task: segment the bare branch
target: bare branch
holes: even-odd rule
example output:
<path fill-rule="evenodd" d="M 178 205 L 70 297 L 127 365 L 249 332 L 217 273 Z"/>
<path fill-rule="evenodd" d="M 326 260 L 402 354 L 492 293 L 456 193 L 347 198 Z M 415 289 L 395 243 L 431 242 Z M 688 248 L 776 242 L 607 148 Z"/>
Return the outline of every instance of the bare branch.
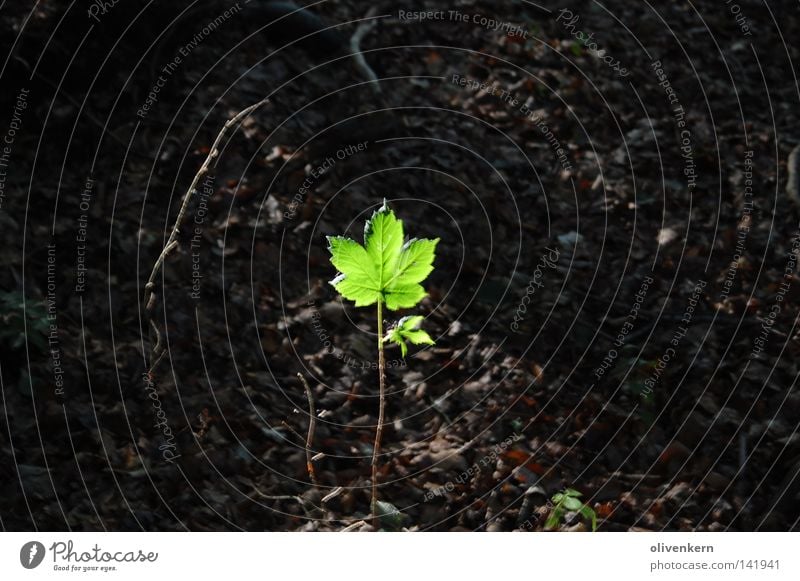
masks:
<path fill-rule="evenodd" d="M 264 99 L 244 109 L 227 121 L 217 136 L 204 162 L 192 181 L 190 186 L 184 195 L 181 207 L 170 235 L 153 268 L 145 288 L 145 292 L 153 294 L 156 276 L 161 269 L 167 256 L 178 246 L 177 237 L 188 207 L 190 199 L 195 192 L 200 179 L 207 174 L 212 162 L 219 154 L 218 148 L 224 137 L 230 128 L 237 124 L 248 115 L 266 103 L 268 99 Z M 150 311 L 154 306 L 154 297 L 145 295 L 145 301 Z"/>
<path fill-rule="evenodd" d="M 155 279 L 163 267 L 166 257 L 179 245 L 178 236 L 180 229 L 185 218 L 190 199 L 195 192 L 200 179 L 207 174 L 213 161 L 219 154 L 219 146 L 230 128 L 236 125 L 251 113 L 266 103 L 268 99 L 264 99 L 244 109 L 228 120 L 218 134 L 204 162 L 194 177 L 182 200 L 181 207 L 169 237 L 164 247 L 157 258 L 144 289 L 144 300 L 149 318 L 149 322 L 156 335 L 156 343 L 153 349 L 153 354 L 156 359 L 150 366 L 151 373 L 163 355 L 163 348 L 161 344 L 161 335 L 153 318 L 153 313 L 156 302 L 155 287 Z"/>

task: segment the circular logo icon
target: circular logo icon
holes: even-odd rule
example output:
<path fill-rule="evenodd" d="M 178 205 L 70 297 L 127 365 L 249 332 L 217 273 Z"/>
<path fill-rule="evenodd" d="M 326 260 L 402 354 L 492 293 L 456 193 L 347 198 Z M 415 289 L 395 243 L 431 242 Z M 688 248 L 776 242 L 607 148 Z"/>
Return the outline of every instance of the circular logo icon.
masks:
<path fill-rule="evenodd" d="M 45 556 L 45 548 L 42 543 L 35 541 L 24 543 L 20 551 L 20 561 L 23 567 L 27 569 L 33 569 L 40 565 Z"/>

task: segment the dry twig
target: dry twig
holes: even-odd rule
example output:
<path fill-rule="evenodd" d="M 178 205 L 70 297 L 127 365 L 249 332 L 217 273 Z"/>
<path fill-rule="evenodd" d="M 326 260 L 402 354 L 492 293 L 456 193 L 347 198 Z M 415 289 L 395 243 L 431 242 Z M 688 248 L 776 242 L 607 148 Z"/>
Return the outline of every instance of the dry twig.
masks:
<path fill-rule="evenodd" d="M 195 192 L 199 182 L 208 172 L 212 162 L 219 156 L 219 146 L 229 129 L 237 124 L 251 113 L 266 103 L 268 99 L 264 99 L 244 109 L 227 121 L 217 136 L 204 162 L 192 181 L 190 186 L 183 197 L 181 207 L 169 237 L 154 265 L 145 287 L 145 305 L 150 317 L 150 323 L 157 333 L 157 341 L 153 351 L 155 363 L 151 364 L 150 371 L 154 370 L 155 364 L 160 360 L 164 348 L 161 344 L 161 337 L 157 330 L 152 314 L 156 300 L 154 290 L 156 277 L 160 271 L 166 258 L 178 245 L 177 238 L 188 208 L 190 199 Z"/>
<path fill-rule="evenodd" d="M 313 396 L 310 386 L 302 374 L 298 372 L 297 375 L 304 386 L 309 407 L 309 422 L 305 448 L 307 463 L 307 468 L 312 484 L 317 485 L 316 477 L 313 464 L 312 451 L 313 442 L 316 423 L 316 414 Z"/>

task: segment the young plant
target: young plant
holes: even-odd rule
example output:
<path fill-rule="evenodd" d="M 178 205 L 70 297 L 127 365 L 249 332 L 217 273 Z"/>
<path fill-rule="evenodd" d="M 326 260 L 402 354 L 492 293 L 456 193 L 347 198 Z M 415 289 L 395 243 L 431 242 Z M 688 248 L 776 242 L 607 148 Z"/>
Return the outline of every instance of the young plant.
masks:
<path fill-rule="evenodd" d="M 558 527 L 567 512 L 576 512 L 591 522 L 593 533 L 597 528 L 597 519 L 595 511 L 588 505 L 578 499 L 583 495 L 574 489 L 567 488 L 562 492 L 553 495 L 552 499 L 553 505 L 550 515 L 545 523 L 545 528 L 554 529 Z"/>
<path fill-rule="evenodd" d="M 393 342 L 399 345 L 404 357 L 407 352 L 406 341 L 416 344 L 433 344 L 431 337 L 419 327 L 424 317 L 404 317 L 388 334 L 384 335 L 383 306 L 392 311 L 414 307 L 427 295 L 421 284 L 432 271 L 436 245 L 440 239 L 412 239 L 404 242 L 404 226 L 385 202 L 366 223 L 363 246 L 352 239 L 340 236 L 328 236 L 332 265 L 341 273 L 330 282 L 343 298 L 354 301 L 357 308 L 377 305 L 379 398 L 379 411 L 372 460 L 372 482 L 371 511 L 375 529 L 379 528 L 379 509 L 377 497 L 378 460 L 384 422 L 385 400 L 385 366 L 384 343 Z"/>
<path fill-rule="evenodd" d="M 428 333 L 420 328 L 424 318 L 423 316 L 408 316 L 400 319 L 395 326 L 392 327 L 383 339 L 384 342 L 392 342 L 400 346 L 402 358 L 407 355 L 407 346 L 406 341 L 416 345 L 433 345 L 434 342 Z"/>

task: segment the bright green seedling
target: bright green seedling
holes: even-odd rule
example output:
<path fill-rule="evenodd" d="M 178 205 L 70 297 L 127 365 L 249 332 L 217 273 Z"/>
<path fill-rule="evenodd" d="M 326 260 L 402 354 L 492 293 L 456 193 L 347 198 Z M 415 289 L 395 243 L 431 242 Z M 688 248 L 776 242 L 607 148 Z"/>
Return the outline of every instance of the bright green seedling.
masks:
<path fill-rule="evenodd" d="M 404 357 L 407 352 L 406 341 L 416 344 L 433 344 L 431 337 L 419 327 L 424 317 L 419 316 L 405 317 L 384 337 L 383 307 L 393 310 L 415 307 L 427 294 L 421 284 L 432 271 L 438 239 L 413 239 L 404 242 L 403 224 L 385 202 L 383 206 L 375 212 L 365 225 L 363 246 L 354 240 L 340 236 L 328 236 L 331 261 L 340 274 L 330 282 L 345 299 L 354 301 L 357 308 L 377 305 L 379 390 L 379 414 L 372 460 L 372 495 L 371 508 L 375 529 L 379 528 L 380 518 L 377 497 L 377 467 L 384 420 L 385 398 L 385 369 L 384 342 L 393 342 L 399 345 Z"/>
<path fill-rule="evenodd" d="M 597 527 L 597 519 L 595 511 L 588 505 L 578 499 L 583 495 L 574 489 L 567 488 L 563 492 L 553 495 L 552 499 L 553 505 L 550 515 L 545 523 L 545 528 L 554 529 L 558 527 L 567 512 L 577 512 L 585 519 L 591 521 L 592 531 L 596 531 Z"/>
<path fill-rule="evenodd" d="M 434 341 L 427 332 L 419 328 L 424 319 L 424 316 L 408 316 L 400 319 L 384 338 L 383 342 L 392 342 L 400 346 L 402 357 L 407 356 L 407 346 L 406 341 L 416 345 L 433 345 Z"/>

